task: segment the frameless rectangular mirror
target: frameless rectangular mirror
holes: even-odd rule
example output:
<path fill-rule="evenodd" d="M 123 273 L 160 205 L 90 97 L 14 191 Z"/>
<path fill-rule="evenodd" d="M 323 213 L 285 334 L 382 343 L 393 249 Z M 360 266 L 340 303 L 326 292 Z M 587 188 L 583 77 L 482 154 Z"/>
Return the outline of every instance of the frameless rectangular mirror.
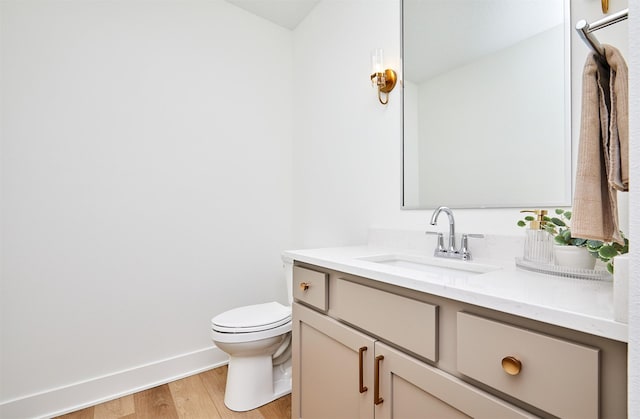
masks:
<path fill-rule="evenodd" d="M 428 209 L 443 205 L 460 208 L 525 207 L 565 206 L 571 203 L 571 165 L 570 26 L 568 0 L 401 0 L 402 31 L 403 129 L 403 209 Z"/>

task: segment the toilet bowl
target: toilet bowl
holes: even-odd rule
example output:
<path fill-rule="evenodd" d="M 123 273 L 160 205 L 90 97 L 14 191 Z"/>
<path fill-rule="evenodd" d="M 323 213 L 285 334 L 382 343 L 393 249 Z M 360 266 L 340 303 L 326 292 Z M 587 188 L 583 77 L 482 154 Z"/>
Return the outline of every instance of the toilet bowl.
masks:
<path fill-rule="evenodd" d="M 211 321 L 211 338 L 216 346 L 229 355 L 229 360 L 224 402 L 229 409 L 236 411 L 247 411 L 263 405 L 291 392 L 291 308 L 276 302 L 270 302 L 236 308 L 217 315 Z"/>

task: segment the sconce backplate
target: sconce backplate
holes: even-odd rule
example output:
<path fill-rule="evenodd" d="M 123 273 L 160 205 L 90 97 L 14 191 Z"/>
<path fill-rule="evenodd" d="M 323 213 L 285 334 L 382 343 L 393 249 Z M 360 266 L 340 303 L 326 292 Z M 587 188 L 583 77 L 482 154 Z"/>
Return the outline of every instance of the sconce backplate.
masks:
<path fill-rule="evenodd" d="M 397 82 L 397 75 L 395 71 L 391 69 L 386 69 L 384 75 L 385 73 L 385 83 L 383 86 L 379 86 L 379 90 L 384 93 L 388 93 L 392 91 L 394 88 Z"/>

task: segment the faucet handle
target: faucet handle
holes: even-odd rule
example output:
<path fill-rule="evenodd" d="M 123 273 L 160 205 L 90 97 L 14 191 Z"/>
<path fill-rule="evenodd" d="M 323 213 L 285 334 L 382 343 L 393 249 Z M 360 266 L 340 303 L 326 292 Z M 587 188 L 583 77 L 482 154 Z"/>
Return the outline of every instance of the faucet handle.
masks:
<path fill-rule="evenodd" d="M 463 234 L 463 237 L 466 236 L 469 238 L 483 238 L 485 237 L 484 234 Z"/>
<path fill-rule="evenodd" d="M 441 232 L 430 231 L 426 231 L 425 234 L 430 235 L 436 235 L 437 237 L 437 247 L 435 252 L 437 253 L 446 252 L 446 250 L 444 246 L 444 242 L 443 233 Z"/>
<path fill-rule="evenodd" d="M 471 260 L 471 254 L 468 248 L 468 239 L 471 238 L 484 238 L 484 234 L 462 234 L 461 243 L 460 253 L 462 254 L 462 259 L 465 260 Z"/>

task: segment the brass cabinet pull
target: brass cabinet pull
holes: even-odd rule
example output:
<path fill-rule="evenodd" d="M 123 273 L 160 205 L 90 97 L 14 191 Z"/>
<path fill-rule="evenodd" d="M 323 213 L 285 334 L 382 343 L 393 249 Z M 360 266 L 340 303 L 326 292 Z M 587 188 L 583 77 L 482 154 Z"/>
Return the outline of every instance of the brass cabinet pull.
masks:
<path fill-rule="evenodd" d="M 383 402 L 383 398 L 380 397 L 380 373 L 379 369 L 380 363 L 384 358 L 384 356 L 380 355 L 375 358 L 374 371 L 374 404 L 377 405 L 381 404 Z"/>
<path fill-rule="evenodd" d="M 363 355 L 367 348 L 368 347 L 364 346 L 359 348 L 359 392 L 362 393 L 366 392 L 368 389 L 367 387 L 363 385 L 364 378 L 363 377 Z"/>
<path fill-rule="evenodd" d="M 299 285 L 301 290 L 304 291 L 305 291 L 309 288 L 311 284 L 306 282 L 301 282 Z"/>
<path fill-rule="evenodd" d="M 521 361 L 516 358 L 512 356 L 508 356 L 503 358 L 501 363 L 503 369 L 507 374 L 515 376 L 519 374 L 521 370 L 522 366 Z"/>

